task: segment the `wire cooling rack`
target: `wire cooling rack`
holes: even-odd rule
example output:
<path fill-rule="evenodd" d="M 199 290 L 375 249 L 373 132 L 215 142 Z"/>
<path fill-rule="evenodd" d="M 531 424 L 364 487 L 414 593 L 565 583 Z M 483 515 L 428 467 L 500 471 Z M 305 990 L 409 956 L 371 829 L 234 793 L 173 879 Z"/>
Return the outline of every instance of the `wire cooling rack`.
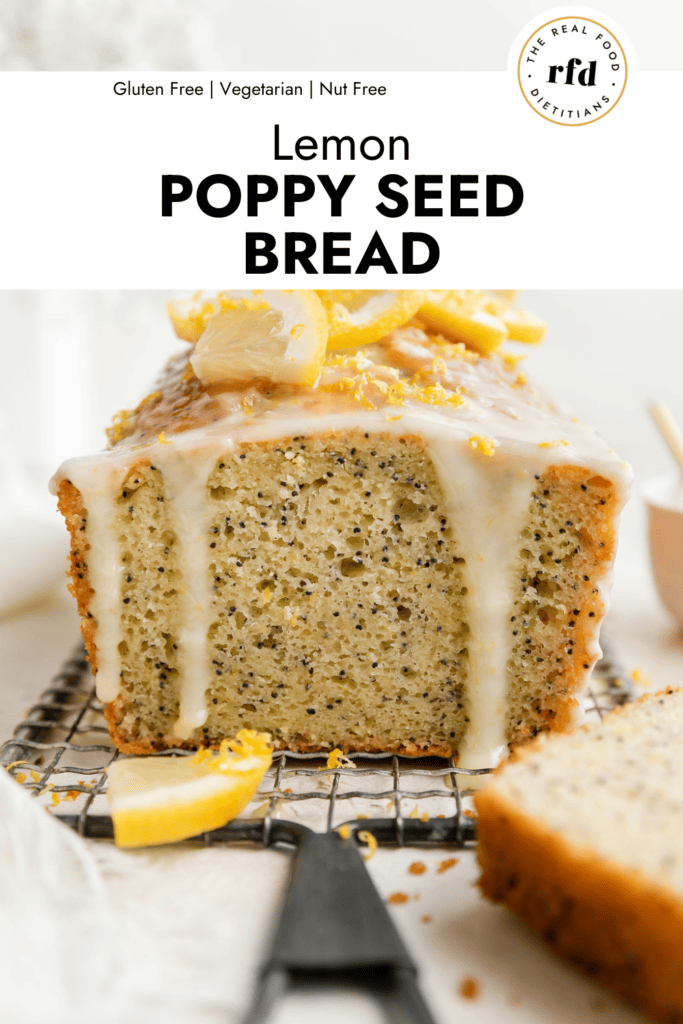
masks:
<path fill-rule="evenodd" d="M 472 776 L 486 774 L 488 769 L 459 769 L 451 759 L 398 757 L 390 754 L 349 754 L 350 765 L 328 769 L 326 756 L 276 752 L 271 767 L 244 816 L 200 838 L 206 845 L 239 841 L 268 845 L 287 840 L 287 822 L 305 825 L 317 831 L 329 831 L 346 822 L 358 833 L 366 819 L 372 819 L 372 834 L 380 845 L 439 846 L 467 846 L 475 841 L 475 822 L 467 794 Z M 93 838 L 113 838 L 113 830 L 106 800 L 107 766 L 120 755 L 111 743 L 83 648 L 78 648 L 0 750 L 0 763 L 58 817 L 82 835 Z M 611 656 L 605 656 L 596 666 L 586 699 L 587 720 L 596 719 L 633 697 L 632 685 Z M 157 756 L 173 756 L 183 751 L 169 751 Z"/>

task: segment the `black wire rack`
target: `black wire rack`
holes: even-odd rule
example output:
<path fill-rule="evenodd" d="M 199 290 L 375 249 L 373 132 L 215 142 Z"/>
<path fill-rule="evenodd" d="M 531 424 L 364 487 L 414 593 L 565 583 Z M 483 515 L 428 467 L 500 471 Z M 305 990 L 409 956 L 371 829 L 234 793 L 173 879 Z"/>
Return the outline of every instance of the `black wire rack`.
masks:
<path fill-rule="evenodd" d="M 392 754 L 350 754 L 343 766 L 328 769 L 326 755 L 275 752 L 271 768 L 242 817 L 199 838 L 207 845 L 239 841 L 270 845 L 286 839 L 288 822 L 325 832 L 347 823 L 357 836 L 363 829 L 365 820 L 372 819 L 372 835 L 379 845 L 434 847 L 472 845 L 476 839 L 474 814 L 468 796 L 472 776 L 486 774 L 488 769 L 461 769 L 450 759 L 400 757 Z M 78 648 L 0 749 L 0 763 L 59 818 L 87 838 L 113 839 L 113 829 L 106 799 L 106 767 L 120 755 L 111 742 L 83 648 Z M 596 719 L 633 697 L 633 685 L 610 654 L 596 665 L 586 699 L 587 720 Z M 157 756 L 174 756 L 185 752 L 169 751 Z"/>

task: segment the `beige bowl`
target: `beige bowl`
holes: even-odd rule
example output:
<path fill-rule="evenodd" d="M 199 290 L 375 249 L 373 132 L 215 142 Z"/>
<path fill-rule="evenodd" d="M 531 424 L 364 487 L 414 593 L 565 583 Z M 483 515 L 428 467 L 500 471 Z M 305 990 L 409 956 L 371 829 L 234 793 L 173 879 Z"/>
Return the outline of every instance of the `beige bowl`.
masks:
<path fill-rule="evenodd" d="M 664 606 L 683 625 L 683 482 L 680 477 L 670 475 L 650 480 L 643 489 L 643 497 L 648 508 L 649 538 L 652 567 L 657 589 Z"/>

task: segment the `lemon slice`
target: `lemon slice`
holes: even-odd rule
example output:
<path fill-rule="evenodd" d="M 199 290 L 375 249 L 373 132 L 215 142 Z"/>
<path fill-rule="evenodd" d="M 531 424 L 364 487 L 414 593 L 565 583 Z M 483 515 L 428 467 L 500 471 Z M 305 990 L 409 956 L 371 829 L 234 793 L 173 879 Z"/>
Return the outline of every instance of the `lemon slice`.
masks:
<path fill-rule="evenodd" d="M 379 340 L 413 317 L 422 303 L 423 292 L 414 290 L 384 291 L 360 290 L 323 290 L 318 292 L 329 317 L 329 336 L 327 346 L 330 351 L 371 344 Z"/>
<path fill-rule="evenodd" d="M 535 314 L 520 308 L 510 308 L 502 313 L 500 318 L 507 327 L 510 339 L 528 344 L 537 344 L 541 342 L 546 333 L 547 325 Z"/>
<path fill-rule="evenodd" d="M 426 291 L 422 305 L 419 310 L 419 317 L 426 322 L 427 326 L 446 335 L 456 341 L 462 342 L 483 354 L 488 354 L 498 348 L 509 336 L 508 328 L 500 317 L 485 309 L 485 297 L 483 292 L 449 290 L 451 291 Z"/>
<path fill-rule="evenodd" d="M 178 338 L 195 344 L 203 332 L 210 317 L 220 310 L 220 300 L 218 296 L 197 292 L 192 299 L 180 300 L 172 300 L 167 303 L 167 309 L 175 332 Z"/>
<path fill-rule="evenodd" d="M 318 378 L 325 355 L 328 332 L 327 316 L 319 298 L 314 291 L 245 291 L 222 291 L 214 298 L 210 299 L 199 296 L 193 304 L 171 303 L 168 308 L 177 334 L 185 340 L 195 341 L 195 348 L 190 358 L 192 368 L 199 379 L 208 384 L 264 379 L 272 382 L 312 386 Z"/>
<path fill-rule="evenodd" d="M 108 795 L 117 846 L 129 848 L 165 844 L 191 837 L 222 826 L 240 814 L 250 802 L 272 760 L 267 734 L 242 729 L 234 740 L 225 740 L 217 753 L 202 749 L 191 757 L 145 757 L 116 761 L 108 767 Z"/>

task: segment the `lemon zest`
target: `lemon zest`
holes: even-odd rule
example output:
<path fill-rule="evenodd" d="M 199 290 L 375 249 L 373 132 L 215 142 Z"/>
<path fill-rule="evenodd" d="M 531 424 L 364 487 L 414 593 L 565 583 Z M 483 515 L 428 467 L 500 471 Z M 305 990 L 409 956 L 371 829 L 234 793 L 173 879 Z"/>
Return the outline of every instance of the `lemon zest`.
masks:
<path fill-rule="evenodd" d="M 362 830 L 358 832 L 357 837 L 360 841 L 365 842 L 369 848 L 368 854 L 364 857 L 364 860 L 369 861 L 375 854 L 378 848 L 378 842 L 375 836 L 368 830 Z"/>
<path fill-rule="evenodd" d="M 496 448 L 495 440 L 485 436 L 474 435 L 469 438 L 469 443 L 474 450 L 485 456 L 490 457 L 494 455 Z"/>
<path fill-rule="evenodd" d="M 330 770 L 345 767 L 349 767 L 353 768 L 354 764 L 352 760 L 345 756 L 341 748 L 335 748 L 328 754 L 326 767 L 319 770 Z"/>

